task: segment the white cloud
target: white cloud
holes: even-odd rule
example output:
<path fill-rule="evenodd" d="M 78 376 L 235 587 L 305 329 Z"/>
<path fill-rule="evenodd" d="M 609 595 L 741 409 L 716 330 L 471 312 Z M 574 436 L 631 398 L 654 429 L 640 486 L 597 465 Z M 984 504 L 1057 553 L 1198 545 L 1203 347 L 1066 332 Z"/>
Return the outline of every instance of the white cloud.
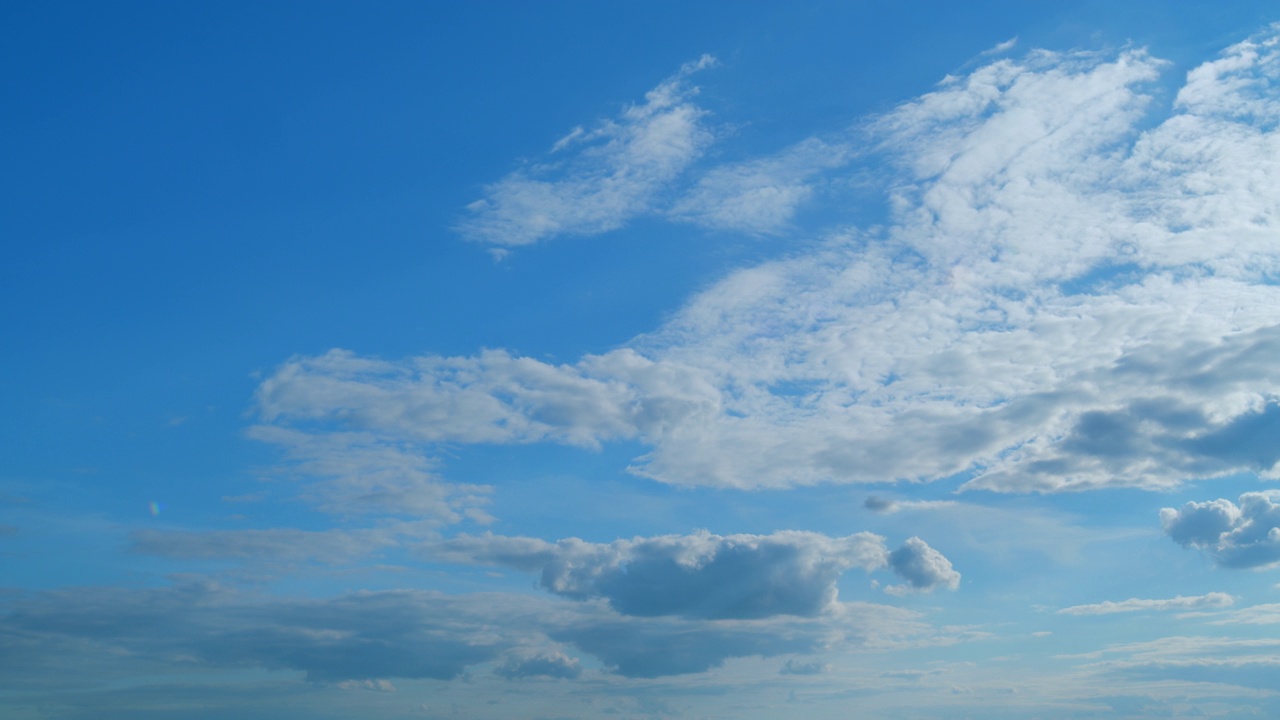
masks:
<path fill-rule="evenodd" d="M 820 173 L 847 164 L 855 152 L 849 142 L 831 142 L 810 138 L 772 157 L 714 168 L 705 174 L 668 212 L 670 218 L 714 229 L 763 234 L 775 234 L 787 229 L 798 208 L 812 197 Z"/>
<path fill-rule="evenodd" d="M 415 442 L 553 442 L 592 448 L 616 440 L 638 440 L 650 448 L 628 468 L 639 475 L 674 484 L 748 488 L 973 476 L 966 488 L 1047 492 L 1121 486 L 1168 489 L 1186 480 L 1246 471 L 1275 474 L 1280 453 L 1269 439 L 1280 418 L 1280 287 L 1271 280 L 1280 274 L 1280 130 L 1261 119 L 1280 105 L 1271 88 L 1277 72 L 1277 45 L 1269 34 L 1226 52 L 1227 64 L 1194 72 L 1171 115 L 1153 119 L 1148 89 L 1165 64 L 1136 49 L 1115 55 L 1033 52 L 1023 59 L 996 61 L 864 124 L 877 156 L 898 169 L 884 178 L 891 218 L 881 229 L 834 231 L 794 256 L 736 271 L 694 297 L 662 326 L 615 351 L 558 366 L 493 350 L 465 358 L 419 357 L 398 362 L 370 361 L 339 352 L 293 360 L 262 385 L 258 398 L 264 421 L 284 426 L 318 422 Z M 775 169 L 807 188 L 813 163 L 788 166 L 784 155 L 705 174 L 706 189 L 770 187 Z M 781 227 L 794 205 L 761 203 L 756 228 Z"/>
<path fill-rule="evenodd" d="M 1267 567 L 1280 563 L 1280 504 L 1274 501 L 1278 496 L 1274 491 L 1243 493 L 1238 500 L 1238 504 L 1222 499 L 1206 502 L 1188 502 L 1180 509 L 1164 508 L 1159 512 L 1165 533 L 1182 546 L 1200 549 L 1219 566 L 1233 568 Z"/>
<path fill-rule="evenodd" d="M 483 523 L 489 518 L 482 508 L 487 502 L 489 487 L 445 482 L 434 473 L 434 461 L 411 443 L 366 432 L 306 432 L 278 426 L 260 425 L 248 429 L 250 438 L 276 445 L 284 451 L 286 462 L 273 468 L 273 473 L 282 474 L 299 482 L 303 499 L 323 512 L 348 516 L 371 515 L 396 515 L 443 524 L 459 522 L 464 516 Z"/>
<path fill-rule="evenodd" d="M 539 574 L 542 587 L 558 595 L 576 599 L 604 598 L 620 614 L 648 617 L 669 616 L 710 619 L 749 619 L 786 615 L 813 617 L 832 611 L 837 602 L 836 580 L 847 569 L 860 568 L 869 572 L 887 565 L 907 580 L 912 589 L 927 591 L 939 586 L 956 588 L 960 577 L 942 555 L 917 538 L 910 538 L 902 548 L 888 553 L 882 537 L 865 532 L 837 539 L 810 532 L 789 531 L 765 535 L 716 535 L 704 531 L 690 535 L 637 538 L 598 545 L 573 538 L 551 543 L 533 538 L 465 535 L 428 545 L 425 549 L 435 559 L 455 562 L 493 564 Z"/>
<path fill-rule="evenodd" d="M 911 537 L 899 548 L 888 555 L 887 560 L 890 567 L 907 581 L 904 585 L 889 586 L 884 589 L 892 594 L 902 594 L 908 592 L 930 592 L 939 586 L 954 590 L 959 586 L 960 574 L 954 570 L 949 560 L 918 537 Z"/>
<path fill-rule="evenodd" d="M 627 107 L 617 119 L 606 121 L 589 130 L 579 127 L 556 143 L 548 159 L 514 172 L 485 189 L 484 197 L 468 206 L 469 215 L 457 227 L 466 239 L 501 247 L 521 246 L 561 234 L 593 234 L 616 229 L 630 218 L 648 211 L 655 196 L 683 173 L 711 141 L 711 135 L 702 125 L 706 112 L 690 101 L 698 90 L 687 83 L 688 76 L 715 63 L 711 56 L 702 56 L 647 93 L 643 104 Z"/>
<path fill-rule="evenodd" d="M 1168 599 L 1141 599 L 1133 598 L 1122 601 L 1105 601 L 1101 603 L 1081 605 L 1064 608 L 1058 611 L 1060 614 L 1077 615 L 1096 615 L 1131 612 L 1205 610 L 1231 607 L 1236 599 L 1226 593 L 1214 592 L 1199 596 L 1184 597 L 1180 596 Z"/>

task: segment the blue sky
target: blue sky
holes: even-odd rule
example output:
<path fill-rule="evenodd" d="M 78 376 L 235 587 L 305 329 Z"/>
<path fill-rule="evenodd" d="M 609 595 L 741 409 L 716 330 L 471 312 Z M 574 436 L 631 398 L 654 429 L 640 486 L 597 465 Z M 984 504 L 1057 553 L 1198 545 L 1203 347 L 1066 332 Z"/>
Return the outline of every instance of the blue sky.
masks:
<path fill-rule="evenodd" d="M 861 3 L 200 4 L 21 4 L 0 7 L 4 79 L 0 374 L 0 714 L 14 718 L 875 718 L 1253 717 L 1280 714 L 1280 365 L 1280 18 L 1263 3 Z"/>

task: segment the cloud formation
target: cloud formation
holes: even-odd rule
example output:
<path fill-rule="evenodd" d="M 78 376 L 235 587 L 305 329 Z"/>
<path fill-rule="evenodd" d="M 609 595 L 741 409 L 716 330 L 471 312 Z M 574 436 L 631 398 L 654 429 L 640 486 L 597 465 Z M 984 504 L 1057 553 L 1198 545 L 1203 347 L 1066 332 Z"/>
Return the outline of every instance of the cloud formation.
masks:
<path fill-rule="evenodd" d="M 1232 606 L 1236 600 L 1230 594 L 1214 592 L 1203 595 L 1187 597 L 1181 596 L 1168 599 L 1141 599 L 1133 598 L 1122 601 L 1105 601 L 1101 603 L 1073 606 L 1061 609 L 1057 613 L 1071 615 L 1098 615 L 1131 612 L 1162 611 L 1183 611 L 1227 608 Z"/>
<path fill-rule="evenodd" d="M 740 229 L 762 232 L 781 227 L 810 184 L 858 170 L 859 156 L 887 163 L 888 222 L 877 228 L 833 228 L 792 256 L 733 272 L 691 299 L 662 326 L 615 351 L 556 365 L 494 349 L 468 357 L 423 356 L 399 361 L 367 360 L 342 351 L 290 360 L 259 388 L 258 407 L 265 425 L 374 433 L 386 443 L 558 443 L 588 448 L 625 439 L 649 447 L 628 469 L 635 474 L 673 484 L 749 488 L 970 476 L 967 487 L 1007 492 L 1049 492 L 1121 486 L 1168 489 L 1188 480 L 1245 471 L 1275 475 L 1280 454 L 1271 438 L 1280 426 L 1280 288 L 1271 281 L 1280 271 L 1280 132 L 1268 118 L 1280 116 L 1280 101 L 1271 90 L 1280 67 L 1274 28 L 1192 72 L 1166 117 L 1154 116 L 1151 88 L 1166 64 L 1138 49 L 1109 54 L 1041 52 L 992 62 L 850 130 L 864 149 L 822 165 L 823 149 L 851 142 L 816 138 L 751 164 L 709 168 L 677 217 L 716 225 L 704 211 L 765 190 L 784 200 L 757 203 L 762 218 L 743 220 Z M 537 230 L 514 230 L 517 205 L 495 200 L 481 212 L 484 241 L 530 242 L 556 231 L 592 232 L 621 223 L 626 213 L 598 214 L 610 220 L 557 219 Z M 683 106 L 683 73 L 651 101 L 653 118 Z M 596 217 L 597 200 L 586 194 L 581 217 Z"/>
<path fill-rule="evenodd" d="M 484 189 L 484 196 L 467 207 L 469 214 L 457 227 L 465 238 L 501 248 L 521 246 L 561 234 L 581 235 L 601 233 L 621 227 L 629 219 L 648 210 L 656 195 L 686 170 L 712 139 L 702 123 L 705 112 L 690 101 L 698 90 L 687 83 L 688 76 L 715 63 L 714 57 L 702 56 L 647 93 L 644 103 L 627 107 L 617 119 L 603 122 L 589 130 L 579 127 L 556 143 L 549 158 L 514 172 Z"/>
<path fill-rule="evenodd" d="M 1280 563 L 1280 505 L 1275 501 L 1277 494 L 1273 491 L 1244 493 L 1239 498 L 1237 504 L 1225 499 L 1202 502 L 1188 502 L 1181 508 L 1164 508 L 1159 511 L 1164 533 L 1180 545 L 1200 549 L 1217 565 L 1230 568 L 1266 567 Z"/>
<path fill-rule="evenodd" d="M 626 616 L 597 603 L 574 603 L 515 594 L 485 593 L 455 595 L 413 590 L 362 592 L 320 599 L 255 596 L 205 582 L 183 580 L 171 586 L 151 589 L 72 588 L 7 598 L 0 624 L 0 687 L 19 690 L 41 682 L 64 687 L 77 668 L 92 666 L 97 683 L 180 667 L 231 668 L 251 667 L 300 673 L 307 681 L 349 688 L 390 689 L 392 679 L 452 679 L 475 667 L 489 667 L 496 676 L 512 680 L 574 678 L 585 672 L 579 659 L 566 652 L 567 645 L 597 657 L 609 670 L 628 677 L 657 677 L 707 671 L 734 657 L 767 657 L 853 647 L 886 648 L 933 642 L 955 642 L 908 610 L 866 603 L 838 603 L 819 618 L 784 616 L 750 620 Z"/>
<path fill-rule="evenodd" d="M 869 572 L 887 566 L 906 579 L 910 588 L 925 592 L 940 586 L 956 589 L 960 578 L 945 558 L 918 538 L 911 538 L 901 549 L 888 553 L 882 537 L 865 532 L 837 539 L 810 532 L 789 531 L 765 535 L 716 535 L 704 531 L 690 535 L 675 535 L 619 540 L 606 544 L 590 543 L 574 538 L 552 543 L 533 538 L 495 536 L 460 536 L 427 546 L 427 551 L 433 558 L 454 562 L 492 564 L 539 574 L 541 587 L 553 593 L 578 600 L 600 597 L 621 614 L 644 617 L 673 616 L 695 619 L 757 619 L 784 615 L 814 617 L 830 611 L 837 603 L 836 581 L 844 571 L 856 567 Z"/>
<path fill-rule="evenodd" d="M 810 532 L 789 531 L 767 535 L 714 535 L 704 531 L 691 535 L 620 540 L 606 545 L 568 539 L 554 545 L 536 539 L 493 536 L 461 537 L 442 542 L 432 550 L 437 556 L 455 561 L 493 563 L 540 573 L 541 586 L 557 594 L 577 599 L 603 597 L 622 614 L 645 616 L 673 615 L 710 619 L 742 619 L 789 615 L 812 617 L 827 611 L 837 602 L 836 580 L 846 570 L 857 567 L 869 572 L 886 565 L 905 578 L 912 588 L 928 591 L 938 586 L 958 587 L 959 577 L 946 559 L 918 538 L 910 538 L 904 546 L 889 554 L 881 537 L 866 532 L 837 539 Z"/>

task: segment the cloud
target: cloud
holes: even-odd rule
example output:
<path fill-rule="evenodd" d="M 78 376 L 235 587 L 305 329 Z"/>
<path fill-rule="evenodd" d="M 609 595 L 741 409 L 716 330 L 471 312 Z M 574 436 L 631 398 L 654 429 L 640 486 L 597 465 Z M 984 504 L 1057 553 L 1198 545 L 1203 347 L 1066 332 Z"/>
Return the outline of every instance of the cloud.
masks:
<path fill-rule="evenodd" d="M 293 562 L 315 561 L 327 563 L 342 563 L 362 559 L 377 551 L 397 544 L 402 534 L 421 534 L 421 530 L 417 533 L 406 533 L 410 528 L 401 526 L 372 529 L 311 531 L 289 528 L 249 529 L 196 531 L 143 529 L 130 533 L 130 551 L 140 554 L 177 559 L 227 559 Z"/>
<path fill-rule="evenodd" d="M 1131 612 L 1164 611 L 1178 611 L 1228 608 L 1234 604 L 1235 598 L 1225 593 L 1213 592 L 1205 595 L 1188 597 L 1180 596 L 1169 599 L 1140 599 L 1134 598 L 1123 601 L 1105 601 L 1101 603 L 1074 606 L 1061 609 L 1057 613 L 1072 615 L 1096 615 Z"/>
<path fill-rule="evenodd" d="M 335 598 L 315 600 L 253 598 L 206 583 L 183 583 L 176 586 L 146 590 L 79 588 L 39 593 L 0 616 L 0 668 L 20 687 L 29 671 L 59 678 L 82 658 L 109 657 L 134 669 L 147 662 L 165 666 L 250 667 L 301 672 L 313 683 L 378 682 L 390 678 L 454 679 L 468 666 L 496 659 L 503 652 L 541 637 L 530 625 L 539 605 L 524 598 L 484 595 L 459 598 L 419 591 L 362 592 Z M 49 667 L 61 665 L 61 672 L 51 672 Z"/>
<path fill-rule="evenodd" d="M 930 592 L 939 586 L 954 590 L 959 586 L 960 574 L 954 570 L 949 560 L 918 537 L 911 537 L 902 546 L 888 555 L 887 561 L 890 567 L 908 582 L 904 585 L 886 587 L 886 591 L 897 594 L 908 592 Z"/>
<path fill-rule="evenodd" d="M 702 620 L 668 616 L 636 618 L 603 616 L 594 622 L 581 622 L 551 634 L 554 640 L 572 643 L 601 660 L 615 672 L 628 677 L 653 677 L 703 672 L 719 666 L 727 659 L 738 657 L 774 657 L 791 654 L 808 654 L 850 647 L 885 649 L 935 642 L 955 642 L 953 637 L 941 637 L 920 621 L 920 616 L 907 610 L 866 603 L 838 603 L 822 619 L 789 616 L 744 620 Z"/>
<path fill-rule="evenodd" d="M 483 522 L 489 518 L 483 510 L 490 487 L 448 483 L 434 473 L 434 460 L 411 442 L 370 432 L 308 431 L 269 425 L 257 425 L 249 429 L 248 437 L 275 445 L 283 450 L 285 461 L 270 472 L 297 480 L 302 487 L 301 498 L 323 512 L 345 516 L 391 515 L 433 521 L 438 524 L 456 523 L 466 517 Z"/>
<path fill-rule="evenodd" d="M 810 138 L 772 157 L 714 168 L 701 177 L 693 187 L 670 208 L 667 215 L 674 220 L 693 223 L 710 229 L 746 232 L 756 234 L 775 234 L 787 229 L 798 208 L 810 199 L 823 172 L 847 164 L 854 154 L 853 146 L 847 141 L 826 141 Z"/>
<path fill-rule="evenodd" d="M 424 356 L 397 361 L 366 360 L 341 351 L 290 360 L 261 386 L 257 400 L 263 423 L 288 428 L 320 423 L 342 432 L 373 432 L 391 443 L 557 443 L 586 448 L 627 440 L 648 447 L 627 469 L 638 475 L 673 484 L 744 488 L 969 477 L 965 488 L 1010 492 L 1052 492 L 1122 486 L 1168 490 L 1188 480 L 1243 472 L 1276 475 L 1280 452 L 1270 439 L 1280 426 L 1280 288 L 1272 279 L 1280 275 L 1280 128 L 1266 120 L 1280 105 L 1269 91 L 1280 67 L 1273 29 L 1192 73 L 1171 112 L 1153 112 L 1151 87 L 1167 64 L 1138 49 L 1114 53 L 1032 53 L 992 62 L 856 127 L 863 145 L 835 168 L 804 160 L 832 143 L 817 138 L 765 159 L 708 170 L 686 201 L 703 209 L 762 188 L 805 188 L 877 162 L 889 216 L 877 228 L 826 228 L 792 255 L 733 272 L 696 295 L 661 326 L 616 350 L 557 365 L 492 349 L 469 357 Z M 740 228 L 781 228 L 796 205 L 760 203 L 761 218 L 743 220 Z M 731 224 L 688 209 L 684 219 Z M 778 197 L 800 198 L 809 190 L 787 190 Z"/>
<path fill-rule="evenodd" d="M 843 572 L 854 567 L 870 572 L 887 565 L 905 578 L 913 589 L 928 591 L 940 585 L 955 589 L 960 579 L 946 558 L 915 537 L 901 548 L 889 554 L 881 537 L 865 532 L 837 539 L 810 532 L 789 531 L 765 535 L 716 535 L 704 531 L 691 535 L 638 538 L 599 545 L 572 538 L 553 543 L 533 538 L 465 535 L 425 546 L 429 555 L 443 561 L 495 564 L 539 574 L 541 587 L 558 595 L 579 600 L 601 597 L 621 614 L 641 617 L 674 616 L 698 619 L 755 619 L 786 615 L 812 618 L 831 611 L 837 600 L 836 582 Z"/>
<path fill-rule="evenodd" d="M 253 595 L 208 583 L 183 580 L 165 588 L 71 588 L 7 598 L 0 620 L 0 687 L 23 690 L 46 684 L 59 690 L 112 682 L 115 678 L 170 673 L 176 668 L 253 668 L 300 673 L 307 681 L 351 689 L 390 690 L 393 679 L 455 679 L 474 667 L 487 666 L 503 678 L 572 678 L 581 674 L 581 662 L 558 648 L 566 643 L 594 656 L 613 672 L 630 677 L 657 677 L 707 671 L 734 657 L 768 657 L 854 647 L 881 649 L 956 640 L 924 623 L 917 612 L 869 603 L 840 603 L 819 618 L 784 616 L 747 621 L 623 616 L 599 603 L 575 603 L 516 594 L 482 593 L 455 595 L 413 590 L 369 591 L 316 599 Z"/>
<path fill-rule="evenodd" d="M 1165 508 L 1160 510 L 1161 525 L 1167 535 L 1182 546 L 1200 549 L 1219 566 L 1231 568 L 1267 567 L 1280 563 L 1280 505 L 1275 502 L 1276 492 L 1252 492 L 1242 494 L 1238 500 L 1239 504 L 1223 499 L 1205 502 L 1188 502 L 1181 509 Z"/>
<path fill-rule="evenodd" d="M 581 665 L 578 660 L 558 651 L 552 651 L 546 653 L 514 656 L 495 669 L 495 674 L 508 679 L 514 679 L 535 677 L 563 679 L 577 678 L 581 673 Z"/>
<path fill-rule="evenodd" d="M 467 207 L 468 215 L 457 228 L 468 239 L 503 248 L 525 245 L 562 234 L 578 235 L 601 233 L 621 227 L 626 220 L 648 211 L 656 195 L 681 175 L 711 141 L 711 135 L 703 126 L 704 111 L 690 101 L 698 90 L 687 83 L 688 76 L 716 63 L 710 55 L 688 64 L 646 94 L 644 103 L 627 107 L 617 119 L 605 121 L 590 130 L 577 128 L 554 145 L 551 157 L 521 169 L 485 188 L 484 196 Z"/>
<path fill-rule="evenodd" d="M 869 495 L 864 502 L 864 508 L 880 514 L 890 514 L 905 510 L 923 510 L 938 509 L 954 507 L 959 504 L 954 501 L 898 500 Z"/>
<path fill-rule="evenodd" d="M 794 659 L 787 659 L 779 670 L 779 674 L 786 675 L 819 675 L 827 673 L 830 669 L 830 665 L 821 661 L 803 662 L 799 662 Z"/>

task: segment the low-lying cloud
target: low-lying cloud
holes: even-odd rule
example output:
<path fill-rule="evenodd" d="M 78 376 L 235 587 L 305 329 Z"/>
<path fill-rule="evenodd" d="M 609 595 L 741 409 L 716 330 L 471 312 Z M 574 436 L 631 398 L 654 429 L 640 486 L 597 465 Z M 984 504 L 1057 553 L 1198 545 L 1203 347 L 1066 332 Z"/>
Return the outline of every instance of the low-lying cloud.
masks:
<path fill-rule="evenodd" d="M 666 616 L 706 619 L 755 619 L 786 615 L 812 618 L 829 611 L 837 602 L 837 580 L 844 571 L 855 568 L 869 572 L 887 566 L 906 581 L 901 590 L 927 592 L 939 587 L 957 588 L 960 578 L 947 559 L 919 538 L 910 538 L 901 548 L 889 553 L 882 537 L 867 532 L 838 538 L 807 532 L 792 531 L 763 535 L 716 535 L 704 531 L 690 535 L 673 535 L 615 541 L 604 545 L 572 538 L 553 543 L 533 538 L 486 535 L 457 537 L 427 546 L 428 555 L 440 560 L 497 565 L 538 574 L 541 586 L 552 593 L 577 600 L 603 598 L 620 614 L 645 617 Z"/>

